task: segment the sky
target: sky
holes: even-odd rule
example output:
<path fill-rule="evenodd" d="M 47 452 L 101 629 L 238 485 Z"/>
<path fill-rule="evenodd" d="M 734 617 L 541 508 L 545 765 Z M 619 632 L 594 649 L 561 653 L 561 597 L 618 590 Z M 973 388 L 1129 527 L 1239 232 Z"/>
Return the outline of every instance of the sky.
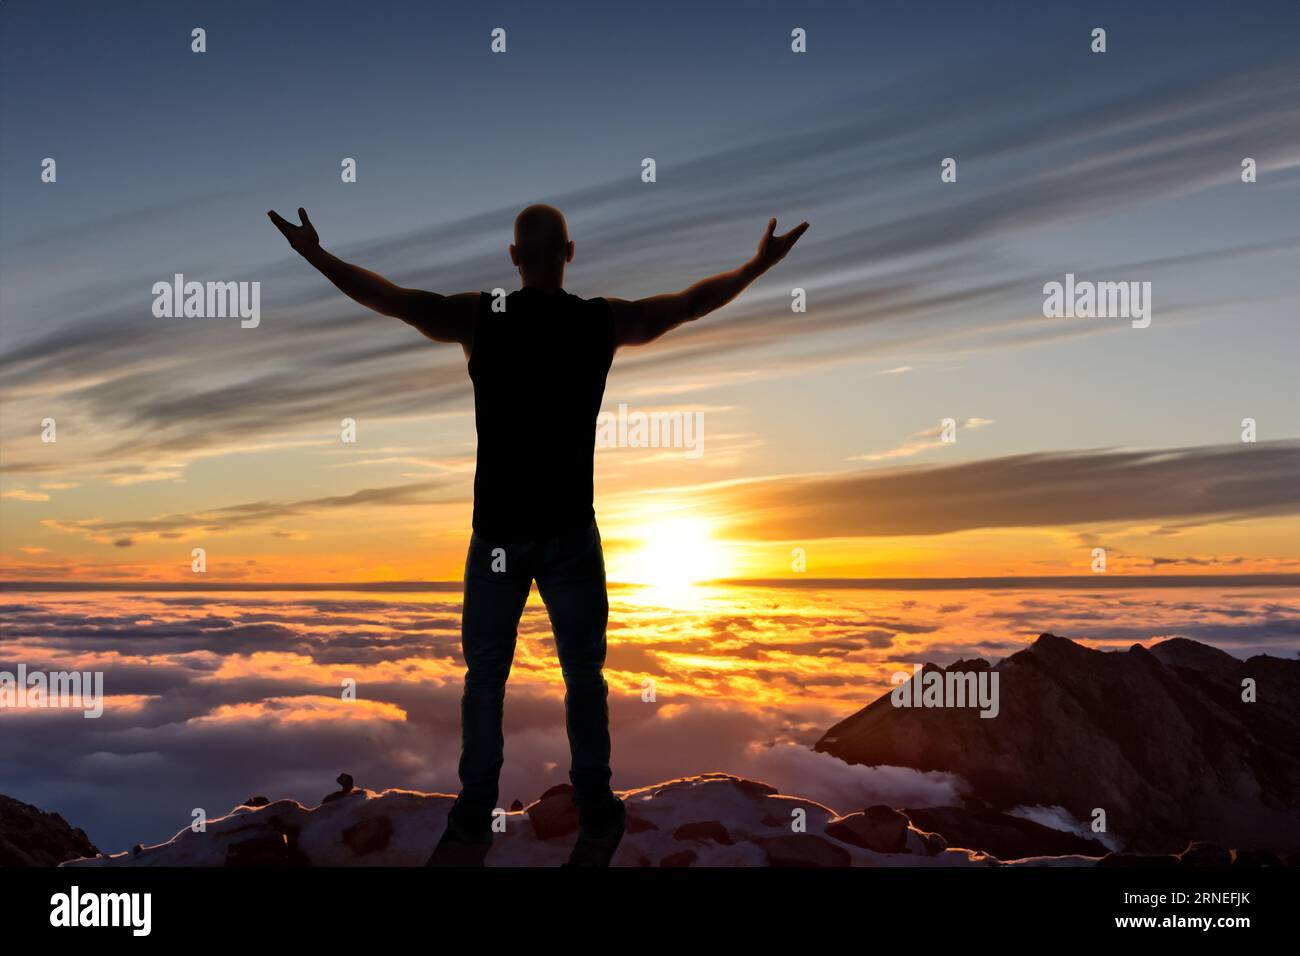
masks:
<path fill-rule="evenodd" d="M 533 200 L 565 210 L 577 248 L 566 286 L 578 295 L 638 296 L 676 290 L 748 258 L 768 217 L 813 224 L 792 255 L 725 310 L 616 360 L 604 406 L 702 415 L 705 450 L 602 448 L 597 455 L 597 505 L 614 575 L 653 574 L 636 555 L 674 540 L 716 542 L 702 577 L 789 574 L 795 547 L 819 573 L 842 576 L 1090 573 L 1093 547 L 1107 547 L 1109 572 L 1296 571 L 1300 497 L 1296 386 L 1300 136 L 1295 4 L 1096 4 L 820 4 L 616 9 L 594 3 L 547 14 L 534 5 L 314 4 L 308 17 L 288 5 L 18 3 L 4 3 L 0 375 L 4 579 L 148 581 L 193 579 L 191 549 L 205 548 L 209 582 L 457 579 L 467 537 L 475 436 L 463 356 L 346 300 L 289 250 L 263 213 L 308 207 L 326 248 L 405 284 L 447 293 L 518 285 L 505 252 L 514 211 Z M 152 285 L 177 273 L 198 281 L 259 281 L 262 317 L 256 329 L 227 318 L 155 318 Z M 1151 282 L 1152 324 L 1138 329 L 1122 318 L 1044 318 L 1043 285 L 1065 278 Z M 957 159 L 957 182 L 941 182 L 940 160 Z M 357 421 L 357 442 L 339 441 L 342 419 Z M 1257 182 L 1241 182 L 1241 158 L 1256 160 Z M 1107 52 L 1090 51 L 1095 26 L 1107 29 Z M 506 53 L 490 52 L 493 28 L 506 29 Z M 807 31 L 807 53 L 790 51 L 795 26 Z M 342 159 L 357 160 L 357 182 L 341 182 Z M 207 52 L 191 52 L 193 27 L 206 29 Z M 56 159 L 57 182 L 41 182 L 43 158 Z M 1256 443 L 1241 442 L 1243 418 L 1256 420 Z M 641 181 L 643 158 L 656 159 L 656 182 Z M 807 312 L 792 312 L 792 289 L 805 289 Z M 56 442 L 41 441 L 44 419 L 55 419 Z"/>
<path fill-rule="evenodd" d="M 446 293 L 516 287 L 506 249 L 520 207 L 548 201 L 565 211 L 577 250 L 565 287 L 582 296 L 636 297 L 677 290 L 750 257 L 767 220 L 812 226 L 788 258 L 724 310 L 614 359 L 603 408 L 702 416 L 704 448 L 598 448 L 595 504 L 613 584 L 609 666 L 618 788 L 711 769 L 742 773 L 835 806 L 951 804 L 963 784 L 946 776 L 848 766 L 808 748 L 825 729 L 888 689 L 890 673 L 918 662 L 1013 654 L 1046 630 L 1109 650 L 1183 635 L 1246 657 L 1300 650 L 1300 404 L 1294 366 L 1300 350 L 1300 8 L 1294 2 L 651 4 L 34 2 L 0 2 L 0 582 L 0 666 L 103 671 L 110 704 L 99 721 L 66 711 L 7 710 L 26 732 L 0 734 L 2 792 L 61 813 L 107 850 L 170 837 L 199 805 L 215 813 L 256 792 L 316 802 L 344 768 L 363 786 L 455 790 L 459 581 L 470 529 L 475 424 L 462 354 L 349 302 L 289 250 L 264 213 L 307 207 L 327 249 L 406 285 Z M 526 610 L 507 710 L 506 799 L 530 800 L 565 776 L 563 711 L 553 643 L 537 600 Z M 155 317 L 153 285 L 178 273 L 195 281 L 260 282 L 260 320 Z M 1151 283 L 1151 319 L 1044 317 L 1044 285 L 1064 278 Z M 421 591 L 342 590 L 347 583 L 440 582 Z M 1003 578 L 1080 577 L 1073 586 L 1028 587 Z M 220 591 L 308 583 L 340 590 Z M 911 580 L 885 592 L 862 586 L 879 577 Z M 345 678 L 358 680 L 358 701 L 339 700 Z M 206 29 L 207 52 L 191 52 L 193 28 Z M 794 28 L 806 30 L 807 53 L 791 52 Z M 718 591 L 708 579 L 763 579 Z M 343 159 L 356 159 L 357 182 L 341 181 Z M 341 442 L 341 420 L 356 421 L 357 441 Z M 979 588 L 929 579 L 987 578 Z"/>

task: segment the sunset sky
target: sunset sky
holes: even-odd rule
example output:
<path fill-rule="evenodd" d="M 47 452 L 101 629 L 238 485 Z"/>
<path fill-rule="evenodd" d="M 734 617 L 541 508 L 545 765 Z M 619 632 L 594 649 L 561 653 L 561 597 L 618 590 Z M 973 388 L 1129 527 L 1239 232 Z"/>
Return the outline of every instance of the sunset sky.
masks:
<path fill-rule="evenodd" d="M 36 4 L 5 3 L 3 172 L 2 575 L 5 579 L 191 581 L 190 549 L 206 548 L 209 583 L 458 579 L 468 533 L 475 433 L 463 356 L 348 302 L 288 249 L 263 214 L 308 207 L 328 249 L 408 285 L 449 293 L 518 285 L 505 252 L 514 213 L 527 202 L 552 201 L 567 213 L 577 252 L 566 287 L 581 295 L 637 296 L 673 290 L 748 258 L 767 218 L 814 224 L 792 255 L 724 311 L 615 360 L 604 408 L 703 412 L 705 450 L 599 449 L 596 505 L 615 579 L 672 575 L 705 578 L 791 575 L 791 550 L 804 548 L 809 574 L 864 577 L 1089 573 L 1092 547 L 1107 547 L 1109 573 L 1300 571 L 1300 426 L 1296 383 L 1300 160 L 1295 4 L 1183 4 L 1176 18 L 1114 5 L 898 5 L 884 9 L 746 4 L 744 18 L 683 5 L 618 11 L 598 3 L 560 22 L 529 5 L 315 5 L 308 20 L 275 6 Z M 153 317 L 151 285 L 180 272 L 188 279 L 261 282 L 262 321 Z M 1152 282 L 1153 320 L 1042 318 L 1044 282 L 1079 278 Z M 790 53 L 791 27 L 808 30 L 808 53 Z M 489 53 L 489 32 L 507 28 L 508 53 Z M 940 159 L 957 158 L 958 182 L 940 183 Z M 1089 32 L 1107 28 L 1109 52 L 1090 53 Z M 358 160 L 358 183 L 339 182 L 342 158 Z M 193 26 L 207 29 L 208 53 L 189 51 Z M 807 289 L 808 313 L 791 313 L 791 288 Z M 358 442 L 340 442 L 341 419 L 358 421 Z M 57 183 L 40 182 L 42 158 L 57 159 Z M 1245 156 L 1258 161 L 1258 183 L 1239 180 Z M 937 440 L 943 418 L 958 423 L 956 443 Z M 657 159 L 658 182 L 640 182 L 645 156 Z M 1258 443 L 1240 441 L 1244 417 L 1257 420 Z M 39 440 L 45 417 L 57 421 L 57 443 Z"/>
<path fill-rule="evenodd" d="M 462 662 L 457 641 L 474 463 L 472 398 L 461 352 L 350 303 L 290 250 L 264 213 L 307 207 L 327 249 L 406 285 L 447 293 L 518 287 L 505 249 L 519 208 L 548 201 L 565 211 L 577 252 L 565 286 L 578 295 L 632 298 L 675 290 L 748 259 L 769 217 L 813 224 L 792 254 L 723 311 L 615 358 L 603 408 L 702 415 L 704 449 L 598 448 L 595 504 L 612 581 L 609 665 L 616 788 L 717 769 L 743 774 L 837 807 L 951 804 L 963 785 L 945 774 L 849 766 L 808 746 L 827 728 L 888 689 L 890 674 L 922 661 L 1006 657 L 1046 630 L 1105 649 L 1189 636 L 1243 657 L 1299 652 L 1300 356 L 1300 7 L 1295 3 L 1056 3 L 565 4 L 373 3 L 252 4 L 3 2 L 0 8 L 0 583 L 0 666 L 103 671 L 109 706 L 97 721 L 73 711 L 6 709 L 0 731 L 0 791 L 63 814 L 109 851 L 171 836 L 199 805 L 216 814 L 255 792 L 317 801 L 344 768 L 363 786 L 454 791 Z M 534 597 L 525 613 L 507 707 L 504 800 L 534 798 L 567 770 L 560 677 L 545 612 Z M 1043 318 L 1043 286 L 1070 273 L 1083 280 L 1151 282 L 1153 319 Z M 261 320 L 154 317 L 152 286 L 179 273 L 192 280 L 261 283 Z M 545 401 L 518 413 L 545 431 Z M 1107 29 L 1107 53 L 1090 53 L 1092 28 Z M 792 28 L 807 30 L 808 53 L 790 52 Z M 207 30 L 207 53 L 190 52 L 192 28 Z M 489 51 L 494 27 L 507 29 L 507 53 Z M 340 182 L 342 159 L 357 160 L 358 182 Z M 940 182 L 944 158 L 957 159 L 957 182 Z M 206 549 L 207 572 L 191 571 L 191 549 Z M 641 182 L 643 158 L 657 160 L 657 182 Z M 792 289 L 806 290 L 807 313 L 791 312 Z M 1244 157 L 1256 160 L 1258 182 L 1241 182 Z M 57 160 L 57 182 L 40 181 L 44 158 Z M 340 441 L 342 420 L 357 421 L 357 442 Z M 1067 585 L 1005 579 L 1079 576 Z"/>

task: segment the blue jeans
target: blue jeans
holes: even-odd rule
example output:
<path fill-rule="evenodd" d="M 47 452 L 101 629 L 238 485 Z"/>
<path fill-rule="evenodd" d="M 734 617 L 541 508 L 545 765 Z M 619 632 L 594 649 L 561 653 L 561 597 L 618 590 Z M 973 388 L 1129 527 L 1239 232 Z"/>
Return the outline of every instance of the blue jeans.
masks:
<path fill-rule="evenodd" d="M 488 828 L 497 800 L 504 741 L 502 725 L 505 690 L 514 655 L 518 624 L 534 579 L 549 614 L 565 684 L 566 725 L 571 754 L 570 776 L 579 808 L 602 806 L 610 801 L 610 741 L 606 683 L 602 671 L 605 658 L 608 603 L 603 555 L 599 530 L 594 522 L 578 531 L 537 541 L 510 543 L 488 540 L 475 533 L 471 538 L 466 562 L 462 619 L 462 649 L 467 668 L 462 701 L 462 746 L 459 768 L 462 789 L 453 812 L 461 825 L 473 831 Z"/>

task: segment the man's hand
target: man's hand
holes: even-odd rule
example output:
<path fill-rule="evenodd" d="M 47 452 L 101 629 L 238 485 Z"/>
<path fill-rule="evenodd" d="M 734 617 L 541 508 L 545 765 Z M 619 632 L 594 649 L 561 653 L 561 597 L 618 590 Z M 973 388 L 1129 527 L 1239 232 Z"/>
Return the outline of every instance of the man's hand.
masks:
<path fill-rule="evenodd" d="M 267 215 L 293 248 L 341 291 L 356 302 L 381 314 L 398 318 L 409 324 L 434 341 L 460 343 L 468 357 L 473 340 L 474 324 L 481 294 L 471 293 L 448 296 L 398 286 L 378 274 L 342 260 L 321 248 L 318 235 L 304 208 L 298 209 L 301 225 L 292 224 L 272 210 Z"/>
<path fill-rule="evenodd" d="M 796 242 L 809 227 L 809 223 L 805 221 L 784 235 L 779 236 L 775 235 L 776 219 L 772 218 L 769 222 L 765 233 L 760 240 L 754 259 L 754 264 L 762 271 L 766 271 L 784 258 Z"/>
<path fill-rule="evenodd" d="M 299 207 L 298 212 L 302 225 L 296 225 L 286 220 L 273 210 L 268 212 L 268 217 L 284 236 L 294 250 L 305 257 L 310 253 L 320 249 L 319 237 L 304 208 Z"/>
<path fill-rule="evenodd" d="M 671 329 L 710 313 L 732 301 L 737 295 L 762 274 L 785 257 L 796 242 L 809 227 L 805 221 L 783 236 L 775 235 L 776 218 L 769 221 L 754 257 L 739 268 L 701 281 L 681 292 L 631 301 L 608 299 L 615 317 L 615 336 L 617 345 L 639 345 L 653 341 Z"/>

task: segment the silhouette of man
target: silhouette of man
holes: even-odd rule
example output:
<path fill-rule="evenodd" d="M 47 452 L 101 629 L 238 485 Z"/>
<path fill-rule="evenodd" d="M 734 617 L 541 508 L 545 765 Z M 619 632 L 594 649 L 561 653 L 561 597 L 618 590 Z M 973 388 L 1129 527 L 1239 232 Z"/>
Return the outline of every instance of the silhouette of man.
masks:
<path fill-rule="evenodd" d="M 724 306 L 785 255 L 809 226 L 806 222 L 778 237 L 771 219 L 753 258 L 737 269 L 698 282 L 682 292 L 633 301 L 579 298 L 563 290 L 564 271 L 575 254 L 563 214 L 549 205 L 531 205 L 517 215 L 509 254 L 521 277 L 521 288 L 504 299 L 504 309 L 486 292 L 445 296 L 400 286 L 324 251 L 304 208 L 297 226 L 272 211 L 267 213 L 292 247 L 346 295 L 378 313 L 401 319 L 432 340 L 462 346 L 473 385 L 478 442 L 471 537 L 465 567 L 461 646 L 467 669 L 462 700 L 461 789 L 430 865 L 481 865 L 490 846 L 504 744 L 502 726 L 505 687 L 512 663 L 519 621 L 534 579 L 549 614 L 566 687 L 566 724 L 571 753 L 571 779 L 581 822 L 570 865 L 607 865 L 625 830 L 623 805 L 611 792 L 607 686 L 603 678 L 608 610 L 603 554 L 593 508 L 593 461 L 596 423 L 608 371 L 618 347 L 648 344 L 670 330 Z"/>

